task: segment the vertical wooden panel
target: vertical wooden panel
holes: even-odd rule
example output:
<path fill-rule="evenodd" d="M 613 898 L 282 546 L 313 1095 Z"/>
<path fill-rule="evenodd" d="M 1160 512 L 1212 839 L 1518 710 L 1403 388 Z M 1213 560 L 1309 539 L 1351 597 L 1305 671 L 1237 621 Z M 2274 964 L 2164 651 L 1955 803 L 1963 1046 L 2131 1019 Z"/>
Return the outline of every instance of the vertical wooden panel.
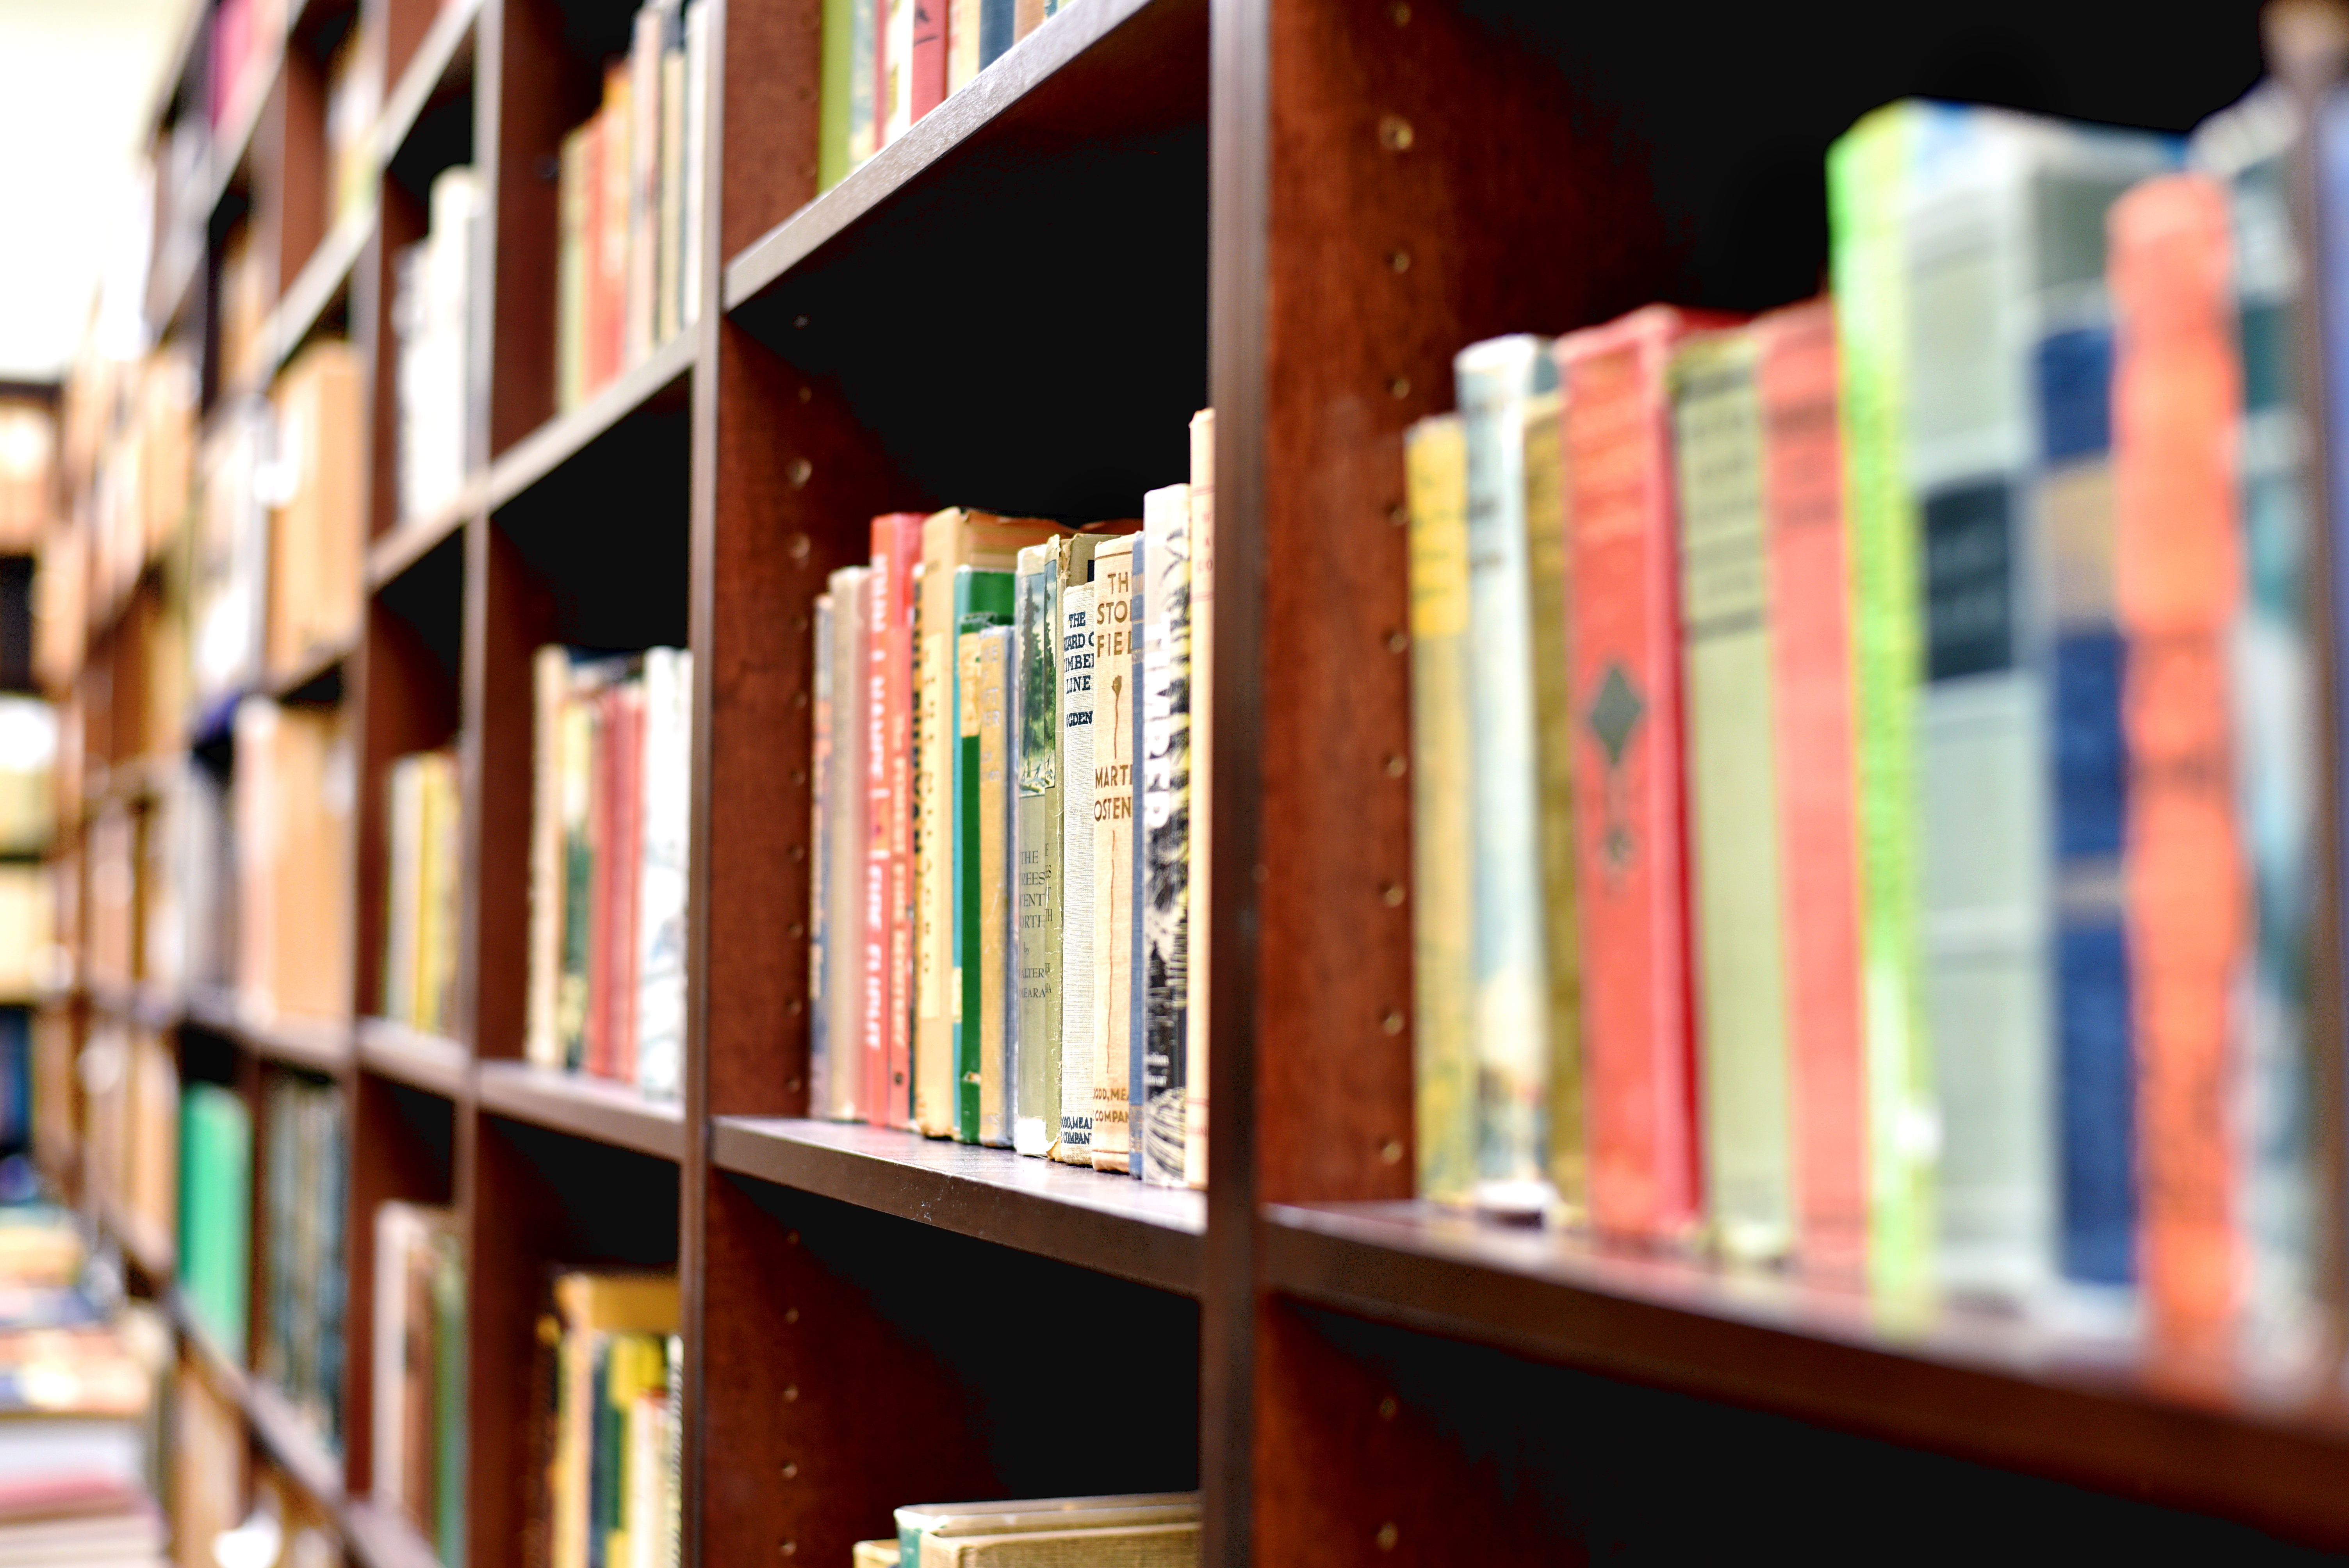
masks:
<path fill-rule="evenodd" d="M 553 617 L 545 589 L 528 573 L 506 533 L 487 518 L 475 518 L 468 529 L 466 701 L 467 710 L 467 842 L 471 1041 L 480 1057 L 511 1057 L 522 1054 L 527 1002 L 529 896 L 534 758 L 533 650 L 553 637 Z"/>
<path fill-rule="evenodd" d="M 554 0 L 485 0 L 481 26 L 476 160 L 492 172 L 486 189 L 495 238 L 488 267 L 477 273 L 488 285 L 489 360 L 476 368 L 489 376 L 489 443 L 482 456 L 494 457 L 545 421 L 554 412 L 556 252 L 560 235 L 555 162 L 563 135 L 592 112 L 601 93 L 588 89 L 586 63 L 572 59 L 564 46 L 564 12 Z"/>
<path fill-rule="evenodd" d="M 724 135 L 712 142 L 720 148 L 716 260 L 719 266 L 816 195 L 823 0 L 764 0 L 729 7 L 723 28 Z"/>
<path fill-rule="evenodd" d="M 453 1109 L 449 1103 L 361 1072 L 347 1074 L 350 1175 L 346 1238 L 349 1284 L 346 1302 L 346 1389 L 344 1443 L 347 1489 L 356 1497 L 372 1488 L 375 1459 L 372 1449 L 374 1389 L 375 1218 L 378 1208 L 389 1200 L 446 1204 L 452 1200 Z"/>

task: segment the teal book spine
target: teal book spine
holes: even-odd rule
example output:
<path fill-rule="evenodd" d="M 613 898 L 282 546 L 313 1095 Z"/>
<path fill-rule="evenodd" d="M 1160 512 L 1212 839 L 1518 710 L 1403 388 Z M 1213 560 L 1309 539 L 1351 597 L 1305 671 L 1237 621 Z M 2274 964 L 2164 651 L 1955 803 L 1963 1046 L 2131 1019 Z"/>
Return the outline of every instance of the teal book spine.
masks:
<path fill-rule="evenodd" d="M 1546 337 L 1520 335 L 1472 345 L 1455 358 L 1456 392 L 1464 429 L 1471 620 L 1468 640 L 1473 724 L 1470 794 L 1474 805 L 1472 894 L 1473 1028 L 1480 1085 L 1476 1205 L 1495 1212 L 1537 1218 L 1557 1198 L 1547 1172 L 1548 994 L 1529 564 L 1525 510 L 1524 415 L 1527 400 L 1557 388 L 1557 372 Z"/>
<path fill-rule="evenodd" d="M 955 574 L 954 604 L 957 648 L 947 700 L 953 747 L 951 869 L 953 882 L 951 952 L 956 1097 L 956 1138 L 969 1144 L 979 1140 L 982 972 L 979 941 L 983 887 L 979 874 L 979 708 L 977 698 L 978 645 L 974 634 L 1009 623 L 1015 578 L 1011 573 L 961 566 Z"/>

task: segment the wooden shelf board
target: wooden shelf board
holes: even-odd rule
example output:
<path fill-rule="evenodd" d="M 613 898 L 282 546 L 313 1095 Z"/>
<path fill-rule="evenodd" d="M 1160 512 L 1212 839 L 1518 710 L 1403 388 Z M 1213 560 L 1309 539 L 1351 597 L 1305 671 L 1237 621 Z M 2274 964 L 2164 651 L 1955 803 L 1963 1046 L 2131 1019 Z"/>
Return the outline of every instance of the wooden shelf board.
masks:
<path fill-rule="evenodd" d="M 264 1022 L 249 1016 L 240 1021 L 237 1034 L 255 1054 L 282 1063 L 331 1076 L 340 1073 L 353 1059 L 352 1028 L 348 1022 L 295 1018 L 274 1018 Z"/>
<path fill-rule="evenodd" d="M 357 263 L 374 232 L 378 213 L 372 202 L 343 217 L 320 241 L 299 273 L 283 292 L 264 332 L 270 346 L 266 375 L 272 379 L 306 342 L 336 299 L 348 288 Z"/>
<path fill-rule="evenodd" d="M 326 689 L 331 678 L 338 686 L 343 665 L 354 650 L 353 645 L 346 644 L 316 651 L 299 665 L 267 683 L 267 694 L 279 702 L 305 700 L 336 700 L 327 696 Z"/>
<path fill-rule="evenodd" d="M 713 1122 L 711 1159 L 723 1169 L 1190 1295 L 1201 1292 L 1206 1203 L 1201 1192 L 1147 1186 L 1134 1179 L 895 1130 L 806 1119 L 722 1117 Z"/>
<path fill-rule="evenodd" d="M 631 1086 L 572 1073 L 551 1071 L 512 1059 L 480 1062 L 475 1088 L 481 1110 L 675 1161 L 683 1159 L 685 1138 L 684 1114 L 680 1104 L 647 1099 Z"/>
<path fill-rule="evenodd" d="M 433 20 L 417 46 L 401 77 L 387 96 L 377 126 L 377 155 L 379 166 L 392 162 L 425 109 L 471 80 L 475 55 L 476 24 L 483 0 L 450 0 Z"/>
<path fill-rule="evenodd" d="M 344 1515 L 347 1542 L 366 1568 L 440 1568 L 435 1551 L 406 1518 L 395 1510 L 379 1505 L 369 1497 L 349 1498 Z"/>
<path fill-rule="evenodd" d="M 367 1070 L 456 1100 L 464 1098 L 469 1085 L 471 1053 L 463 1043 L 442 1037 L 426 1034 L 379 1017 L 362 1017 L 356 1027 L 358 1062 Z"/>
<path fill-rule="evenodd" d="M 1558 1233 L 1503 1227 L 1411 1202 L 1267 1206 L 1259 1246 L 1267 1289 L 1354 1315 L 1506 1348 L 1595 1372 L 1786 1414 L 1886 1439 L 2239 1517 L 2298 1536 L 2349 1544 L 2349 1496 L 2333 1481 L 2349 1463 L 2349 1407 L 2339 1395 L 2313 1389 L 2214 1388 L 2129 1340 L 2055 1331 L 2013 1315 L 1955 1306 L 1909 1314 L 1872 1305 L 1866 1295 L 1776 1274 L 1618 1252 Z"/>
<path fill-rule="evenodd" d="M 286 60 L 286 38 L 283 34 L 267 44 L 267 57 L 251 70 L 248 100 L 238 118 L 228 124 L 226 136 L 214 135 L 208 161 L 207 190 L 202 210 L 213 216 L 234 184 L 236 173 L 252 151 L 254 139 Z"/>
<path fill-rule="evenodd" d="M 100 1227 L 150 1281 L 159 1284 L 168 1283 L 173 1276 L 176 1262 L 174 1238 L 160 1233 L 106 1191 L 94 1193 Z"/>
<path fill-rule="evenodd" d="M 757 298 L 873 211 L 934 177 L 932 171 L 966 147 L 985 142 L 1040 87 L 1059 78 L 1101 123 L 1056 128 L 1071 139 L 1116 134 L 1130 128 L 1116 122 L 1124 106 L 1150 107 L 1147 91 L 1123 91 L 1112 77 L 1125 62 L 1092 58 L 1095 46 L 1144 13 L 1173 13 L 1184 0 L 1089 0 L 1054 15 L 860 167 L 729 261 L 724 273 L 723 300 L 729 313 Z M 1096 65 L 1102 67 L 1104 79 L 1092 84 L 1071 81 Z M 989 177 L 1000 181 L 1006 170 L 991 169 Z"/>
<path fill-rule="evenodd" d="M 404 521 L 369 542 L 367 557 L 367 587 L 372 593 L 401 575 L 446 540 L 461 531 L 467 519 L 480 511 L 484 480 L 478 475 L 464 485 L 455 498 L 439 511 L 420 518 Z"/>
<path fill-rule="evenodd" d="M 92 982 L 88 993 L 98 1009 L 119 1021 L 155 1031 L 176 1027 L 185 1016 L 185 1006 L 176 994 L 150 983 L 124 986 Z"/>
<path fill-rule="evenodd" d="M 265 1378 L 251 1375 L 245 1379 L 247 1418 L 263 1446 L 311 1497 L 339 1522 L 346 1505 L 341 1461 L 326 1444 L 308 1421 L 277 1388 Z"/>
<path fill-rule="evenodd" d="M 669 394 L 684 397 L 697 353 L 698 335 L 685 330 L 570 412 L 554 417 L 507 449 L 492 466 L 487 483 L 487 510 L 498 511 L 547 478 L 639 411 L 667 401 Z"/>

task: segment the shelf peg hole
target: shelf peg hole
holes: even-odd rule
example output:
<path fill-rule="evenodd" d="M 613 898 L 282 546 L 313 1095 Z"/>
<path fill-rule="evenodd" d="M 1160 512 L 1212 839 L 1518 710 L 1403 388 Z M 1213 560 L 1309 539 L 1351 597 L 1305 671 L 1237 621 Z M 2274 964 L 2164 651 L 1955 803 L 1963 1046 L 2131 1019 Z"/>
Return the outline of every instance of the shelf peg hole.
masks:
<path fill-rule="evenodd" d="M 789 1091 L 796 1092 L 802 1088 L 802 1079 L 796 1076 L 792 1076 L 786 1079 L 786 1087 Z"/>
<path fill-rule="evenodd" d="M 1378 129 L 1380 143 L 1389 150 L 1398 152 L 1409 150 L 1413 145 L 1414 132 L 1410 121 L 1400 115 L 1390 114 L 1381 117 Z"/>
<path fill-rule="evenodd" d="M 1381 1524 L 1375 1537 L 1375 1543 L 1381 1552 L 1392 1552 L 1396 1546 L 1399 1537 L 1399 1532 L 1395 1524 L 1391 1522 Z"/>
<path fill-rule="evenodd" d="M 1391 1394 L 1381 1398 L 1378 1408 L 1378 1414 L 1381 1419 L 1392 1420 L 1398 1413 L 1399 1406 L 1396 1398 Z"/>
<path fill-rule="evenodd" d="M 812 387 L 803 384 L 798 387 L 796 396 L 799 402 L 803 405 L 811 402 L 812 396 Z"/>
<path fill-rule="evenodd" d="M 1390 17 L 1395 26 L 1400 26 L 1407 25 L 1412 18 L 1412 7 L 1403 0 L 1396 0 L 1389 8 Z"/>
<path fill-rule="evenodd" d="M 1406 758 L 1402 753 L 1391 753 L 1385 759 L 1383 767 L 1387 776 L 1392 779 L 1402 779 L 1408 772 L 1408 763 Z"/>
<path fill-rule="evenodd" d="M 794 1229 L 787 1232 L 785 1237 L 785 1244 L 791 1246 L 797 1246 L 801 1241 L 800 1233 Z"/>
<path fill-rule="evenodd" d="M 1381 892 L 1381 902 L 1389 908 L 1400 907 L 1405 901 L 1406 893 L 1402 886 L 1395 882 L 1389 882 L 1382 885 Z"/>
<path fill-rule="evenodd" d="M 794 532 L 787 542 L 787 551 L 795 563 L 804 563 L 812 552 L 812 541 L 805 532 Z"/>
<path fill-rule="evenodd" d="M 785 1461 L 781 1468 L 781 1476 L 786 1480 L 792 1480 L 796 1479 L 799 1473 L 799 1468 L 795 1461 Z"/>
<path fill-rule="evenodd" d="M 1405 651 L 1410 644 L 1407 634 L 1402 630 L 1396 629 L 1388 633 L 1385 641 L 1386 649 L 1392 653 L 1400 654 Z"/>
<path fill-rule="evenodd" d="M 805 923 L 795 921 L 789 927 L 789 934 L 792 938 L 797 939 L 805 936 Z"/>
<path fill-rule="evenodd" d="M 800 1314 L 796 1307 L 788 1307 L 784 1315 L 784 1321 L 786 1325 L 794 1325 L 799 1321 Z"/>
<path fill-rule="evenodd" d="M 796 1542 L 792 1540 L 785 1540 L 779 1544 L 779 1552 L 781 1555 L 787 1558 L 795 1556 L 797 1549 Z"/>
<path fill-rule="evenodd" d="M 801 691 L 794 694 L 792 700 L 792 707 L 796 709 L 804 709 L 808 705 L 808 694 L 804 691 Z"/>
<path fill-rule="evenodd" d="M 812 464 L 805 457 L 792 460 L 788 472 L 788 477 L 793 488 L 804 488 L 811 479 L 812 470 Z"/>
<path fill-rule="evenodd" d="M 1391 1037 L 1401 1035 L 1406 1020 L 1400 1009 L 1390 1008 L 1381 1016 L 1381 1026 L 1383 1033 Z"/>
<path fill-rule="evenodd" d="M 810 316 L 804 314 L 800 314 L 793 317 L 793 329 L 803 330 L 810 325 Z"/>
<path fill-rule="evenodd" d="M 1392 270 L 1398 274 L 1407 273 L 1411 267 L 1413 259 L 1409 250 L 1399 247 L 1389 253 L 1387 260 Z"/>
<path fill-rule="evenodd" d="M 791 770 L 791 782 L 796 786 L 803 786 L 807 781 L 806 769 L 796 768 Z"/>
<path fill-rule="evenodd" d="M 1406 505 L 1399 502 L 1390 505 L 1387 511 L 1387 519 L 1391 526 L 1399 527 L 1406 527 L 1409 521 L 1409 511 Z"/>
<path fill-rule="evenodd" d="M 1392 1165 L 1401 1163 L 1404 1151 L 1403 1146 L 1401 1140 L 1396 1139 L 1389 1139 L 1381 1145 L 1381 1157 L 1383 1163 Z"/>
<path fill-rule="evenodd" d="M 1403 400 L 1411 395 L 1412 384 L 1407 377 L 1398 376 L 1391 379 L 1388 389 L 1392 397 L 1397 400 Z"/>
<path fill-rule="evenodd" d="M 782 1392 L 782 1398 L 787 1403 L 796 1402 L 799 1398 L 799 1390 L 797 1385 L 786 1385 Z"/>

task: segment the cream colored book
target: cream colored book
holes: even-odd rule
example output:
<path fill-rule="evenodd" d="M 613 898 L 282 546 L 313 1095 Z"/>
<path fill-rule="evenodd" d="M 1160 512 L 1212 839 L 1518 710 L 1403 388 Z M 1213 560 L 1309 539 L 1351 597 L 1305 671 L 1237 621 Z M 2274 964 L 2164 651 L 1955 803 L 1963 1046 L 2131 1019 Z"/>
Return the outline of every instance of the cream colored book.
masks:
<path fill-rule="evenodd" d="M 1094 555 L 1096 715 L 1093 740 L 1093 988 L 1092 1152 L 1095 1169 L 1125 1173 L 1131 1165 L 1128 1098 L 1133 864 L 1132 664 L 1139 629 L 1133 621 L 1133 538 L 1106 541 Z"/>
<path fill-rule="evenodd" d="M 1093 689 L 1095 669 L 1092 650 L 1095 589 L 1091 582 L 1071 582 L 1061 595 L 1061 796 L 1062 957 L 1061 977 L 1061 1038 L 1059 1134 L 1050 1153 L 1057 1161 L 1090 1166 L 1094 1053 L 1092 1047 L 1095 1014 L 1093 809 L 1095 801 L 1092 739 L 1097 713 Z"/>
<path fill-rule="evenodd" d="M 899 1543 L 893 1540 L 875 1540 L 855 1542 L 853 1547 L 852 1568 L 896 1568 L 901 1561 Z"/>
<path fill-rule="evenodd" d="M 570 686 L 570 658 L 564 647 L 551 644 L 536 651 L 533 666 L 533 809 L 529 894 L 530 913 L 524 1056 L 532 1064 L 553 1069 L 564 1066 L 557 999 L 562 957 L 564 870 L 564 843 L 559 749 L 563 707 Z"/>
<path fill-rule="evenodd" d="M 1200 1518 L 1201 1493 L 1183 1491 L 902 1506 L 895 1511 L 898 1547 L 905 1563 L 924 1561 L 924 1542 L 932 1533 L 953 1538 L 1023 1535 L 1129 1527 L 1194 1523 Z"/>
<path fill-rule="evenodd" d="M 1190 867 L 1186 889 L 1189 955 L 1185 1019 L 1187 1058 L 1185 1085 L 1185 1184 L 1204 1190 L 1208 1173 L 1210 913 L 1211 909 L 1214 634 L 1215 631 L 1214 411 L 1196 412 L 1190 424 L 1191 642 L 1190 690 Z"/>
<path fill-rule="evenodd" d="M 924 1537 L 921 1563 L 924 1568 L 1192 1568 L 1199 1561 L 1200 1526 L 1196 1522 L 1174 1523 L 965 1537 L 936 1533 Z"/>

